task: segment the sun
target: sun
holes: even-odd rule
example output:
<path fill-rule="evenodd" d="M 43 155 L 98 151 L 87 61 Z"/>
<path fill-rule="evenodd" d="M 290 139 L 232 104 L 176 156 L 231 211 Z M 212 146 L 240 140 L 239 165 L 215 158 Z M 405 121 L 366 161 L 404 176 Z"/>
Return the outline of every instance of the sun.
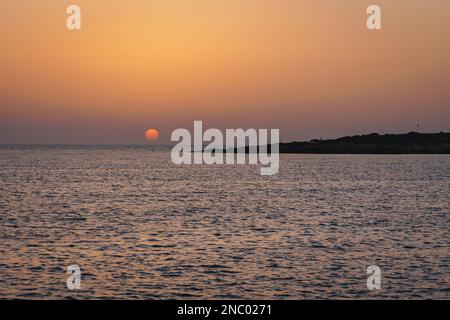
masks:
<path fill-rule="evenodd" d="M 149 141 L 156 141 L 159 137 L 159 132 L 155 129 L 151 128 L 153 129 L 148 129 L 145 134 L 146 139 Z"/>

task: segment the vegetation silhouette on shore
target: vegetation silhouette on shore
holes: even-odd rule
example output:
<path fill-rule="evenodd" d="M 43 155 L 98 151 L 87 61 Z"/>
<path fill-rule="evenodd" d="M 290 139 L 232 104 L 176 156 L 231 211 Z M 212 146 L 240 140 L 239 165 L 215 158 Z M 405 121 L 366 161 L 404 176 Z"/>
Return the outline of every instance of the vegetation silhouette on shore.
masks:
<path fill-rule="evenodd" d="M 381 135 L 377 133 L 362 135 L 348 136 L 336 139 L 314 139 L 310 141 L 301 142 L 279 143 L 279 153 L 304 154 L 402 154 L 450 154 L 450 133 L 441 132 L 439 133 L 424 133 L 410 132 L 405 134 L 387 134 Z M 246 154 L 250 150 L 246 147 Z M 270 151 L 270 146 L 267 147 Z"/>

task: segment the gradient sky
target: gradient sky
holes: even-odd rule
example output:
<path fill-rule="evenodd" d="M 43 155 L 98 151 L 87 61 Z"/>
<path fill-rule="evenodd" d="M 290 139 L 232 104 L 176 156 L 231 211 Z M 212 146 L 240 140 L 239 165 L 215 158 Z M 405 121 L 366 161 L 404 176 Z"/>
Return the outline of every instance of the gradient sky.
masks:
<path fill-rule="evenodd" d="M 97 144 L 145 144 L 144 132 L 152 126 L 161 132 L 159 143 L 167 143 L 172 130 L 179 127 L 192 128 L 193 120 L 203 120 L 205 128 L 279 128 L 282 141 L 305 140 L 375 132 L 385 133 L 450 131 L 450 1 L 440 0 L 206 0 L 0 0 L 0 143 Z M 383 31 L 370 31 L 366 27 L 366 7 L 375 3 L 381 6 Z M 66 9 L 69 4 L 78 4 L 82 11 L 82 31 L 66 30 Z"/>

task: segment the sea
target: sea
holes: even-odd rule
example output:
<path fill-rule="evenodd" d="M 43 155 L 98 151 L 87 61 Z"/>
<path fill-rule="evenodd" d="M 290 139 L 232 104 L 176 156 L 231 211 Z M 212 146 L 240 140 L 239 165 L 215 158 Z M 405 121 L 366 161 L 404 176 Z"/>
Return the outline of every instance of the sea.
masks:
<path fill-rule="evenodd" d="M 176 165 L 171 162 L 170 147 L 158 146 L 0 146 L 0 299 L 373 299 L 450 299 L 450 220 L 450 155 L 331 155 L 281 154 L 279 174 L 272 176 L 260 176 L 258 165 Z M 71 289 L 69 282 L 73 280 L 70 265 L 79 269 L 79 287 Z M 379 270 L 379 289 L 370 286 L 373 267 Z"/>

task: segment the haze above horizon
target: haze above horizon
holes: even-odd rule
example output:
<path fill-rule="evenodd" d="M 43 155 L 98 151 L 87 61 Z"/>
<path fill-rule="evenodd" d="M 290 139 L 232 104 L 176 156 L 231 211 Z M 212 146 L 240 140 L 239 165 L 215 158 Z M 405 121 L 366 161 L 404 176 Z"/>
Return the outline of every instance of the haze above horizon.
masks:
<path fill-rule="evenodd" d="M 435 0 L 424 2 L 419 0 L 377 1 L 382 10 L 382 30 L 370 31 L 365 27 L 366 9 L 372 2 L 367 0 L 338 2 L 329 0 L 303 1 L 286 0 L 206 1 L 158 1 L 76 0 L 82 12 L 82 30 L 69 32 L 65 26 L 67 2 L 5 0 L 0 3 L 0 71 L 0 144 L 89 144 L 138 145 L 146 143 L 144 133 L 149 128 L 157 128 L 161 137 L 155 144 L 168 144 L 171 131 L 176 128 L 191 128 L 194 120 L 202 120 L 208 128 L 280 128 L 281 141 L 306 141 L 316 138 L 334 138 L 374 132 L 384 133 L 429 132 L 450 131 L 450 41 L 450 2 Z"/>

